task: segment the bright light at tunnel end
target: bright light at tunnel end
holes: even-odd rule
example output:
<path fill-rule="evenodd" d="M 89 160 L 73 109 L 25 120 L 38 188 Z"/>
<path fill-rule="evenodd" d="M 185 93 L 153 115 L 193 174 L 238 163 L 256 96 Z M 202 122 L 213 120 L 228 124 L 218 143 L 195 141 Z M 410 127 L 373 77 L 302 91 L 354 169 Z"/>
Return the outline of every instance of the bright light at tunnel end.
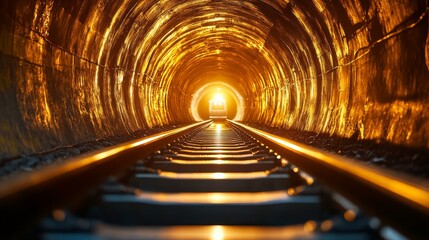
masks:
<path fill-rule="evenodd" d="M 194 120 L 197 121 L 203 121 L 203 119 L 200 115 L 198 111 L 198 105 L 205 95 L 209 94 L 213 94 L 213 91 L 210 91 L 211 88 L 217 86 L 222 86 L 222 92 L 221 94 L 217 91 L 220 91 L 220 88 L 217 88 L 214 95 L 214 98 L 223 99 L 225 102 L 225 98 L 223 93 L 229 92 L 237 106 L 237 111 L 235 117 L 231 120 L 238 121 L 242 121 L 244 114 L 244 101 L 242 95 L 233 87 L 227 83 L 218 81 L 219 82 L 214 82 L 204 85 L 197 90 L 194 94 L 191 102 L 190 111 Z"/>
<path fill-rule="evenodd" d="M 214 98 L 215 101 L 225 101 L 223 95 L 219 93 L 217 93 Z"/>
<path fill-rule="evenodd" d="M 220 105 L 225 102 L 225 99 L 222 94 L 218 93 L 212 98 L 214 99 L 210 100 L 214 102 L 212 103 L 215 105 Z"/>

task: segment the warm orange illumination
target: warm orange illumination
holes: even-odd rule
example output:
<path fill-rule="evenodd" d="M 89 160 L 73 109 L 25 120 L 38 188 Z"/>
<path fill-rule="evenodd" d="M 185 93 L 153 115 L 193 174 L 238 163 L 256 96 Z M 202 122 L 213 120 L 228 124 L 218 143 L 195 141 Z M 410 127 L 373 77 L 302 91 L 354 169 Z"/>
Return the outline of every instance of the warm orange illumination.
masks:
<path fill-rule="evenodd" d="M 306 182 L 307 185 L 312 185 L 314 182 L 314 178 L 302 171 L 299 174 L 301 178 L 303 178 Z"/>
<path fill-rule="evenodd" d="M 253 154 L 249 153 L 250 154 L 239 154 L 241 155 L 233 154 L 212 154 L 200 155 L 196 155 L 179 153 L 175 155 L 177 156 L 176 157 L 198 158 L 208 158 L 206 157 L 221 159 L 234 159 L 244 157 L 253 157 Z"/>
<path fill-rule="evenodd" d="M 263 178 L 267 176 L 267 172 L 236 172 L 238 173 L 233 172 L 223 173 L 224 172 L 206 173 L 187 173 L 167 172 L 163 171 L 158 174 L 162 177 L 168 178 L 185 179 L 246 179 L 259 178 Z"/>
<path fill-rule="evenodd" d="M 293 196 L 296 195 L 304 190 L 304 187 L 302 186 L 297 186 L 299 187 L 289 188 L 288 187 L 287 192 L 289 196 Z"/>
<path fill-rule="evenodd" d="M 217 103 L 221 102 L 225 102 L 225 100 L 222 94 L 221 93 L 218 93 L 214 96 L 213 101 L 215 102 L 219 102 Z"/>
<path fill-rule="evenodd" d="M 307 185 L 312 185 L 314 183 L 314 179 L 310 177 L 309 178 L 305 178 L 306 180 Z"/>
<path fill-rule="evenodd" d="M 212 226 L 212 231 L 210 235 L 210 240 L 223 240 L 224 238 L 224 230 L 223 226 Z"/>
<path fill-rule="evenodd" d="M 282 167 L 285 167 L 288 163 L 289 162 L 285 159 L 282 159 L 281 161 Z"/>
<path fill-rule="evenodd" d="M 347 210 L 343 215 L 345 220 L 349 222 L 354 221 L 356 217 L 356 212 L 352 210 Z"/>
<path fill-rule="evenodd" d="M 304 225 L 303 227 L 306 232 L 314 232 L 317 228 L 317 223 L 315 221 L 311 220 L 309 221 L 307 221 Z"/>
<path fill-rule="evenodd" d="M 426 1 L 378 1 L 369 9 L 359 1 L 294 1 L 287 0 L 265 1 L 210 1 L 204 0 L 182 1 L 122 1 L 115 4 L 107 4 L 103 1 L 91 1 L 81 6 L 70 4 L 58 5 L 55 0 L 35 1 L 10 5 L 7 9 L 13 13 L 2 24 L 3 36 L 0 48 L 6 66 L 18 59 L 26 63 L 15 73 L 5 74 L 1 81 L 8 91 L 4 101 L 16 103 L 4 117 L 2 125 L 5 132 L 0 139 L 1 152 L 13 156 L 23 152 L 36 152 L 54 146 L 112 135 L 120 130 L 131 132 L 143 128 L 202 119 L 194 110 L 201 99 L 200 90 L 205 86 L 230 86 L 231 96 L 236 104 L 238 118 L 278 127 L 289 127 L 349 137 L 356 132 L 362 139 L 382 139 L 400 144 L 428 147 L 427 123 L 418 128 L 415 123 L 426 123 L 428 114 L 427 87 L 424 83 L 427 77 L 428 56 L 427 24 L 419 24 L 427 19 Z M 364 19 L 380 19 L 379 34 L 373 37 L 374 26 L 363 28 L 356 34 L 346 26 L 367 21 Z M 18 23 L 26 23 L 26 31 L 11 27 Z M 72 138 L 68 140 L 70 128 L 76 130 Z M 372 49 L 375 45 L 381 46 L 380 54 Z M 66 34 L 58 30 L 65 26 L 70 31 Z M 376 66 L 379 59 L 387 61 L 382 66 Z M 342 8 L 346 15 L 336 14 Z M 76 40 L 66 36 L 82 36 Z M 47 136 L 35 138 L 41 132 Z M 112 122 L 109 127 L 102 123 Z M 290 31 L 292 25 L 297 31 Z M 409 38 L 413 44 L 407 44 Z"/>
<path fill-rule="evenodd" d="M 213 179 L 224 179 L 226 178 L 225 173 L 217 172 L 212 174 Z"/>
<path fill-rule="evenodd" d="M 135 141 L 131 143 L 126 144 L 122 144 L 122 145 L 100 153 L 93 155 L 90 160 L 90 158 L 87 159 L 87 161 L 96 161 L 113 155 L 131 148 L 147 144 L 158 140 L 162 138 L 173 134 L 195 125 L 199 124 L 197 123 L 198 124 L 190 125 L 190 126 L 168 131 L 151 136 L 149 136 L 141 140 Z"/>
<path fill-rule="evenodd" d="M 333 221 L 331 220 L 326 220 L 322 222 L 320 226 L 321 230 L 327 232 L 325 231 L 330 231 L 332 229 L 333 225 Z"/>
<path fill-rule="evenodd" d="M 143 192 L 136 193 L 136 197 L 142 200 L 148 201 L 152 201 L 160 203 L 185 203 L 208 204 L 241 204 L 245 203 L 252 204 L 261 204 L 276 201 L 284 201 L 290 198 L 286 191 L 270 191 L 266 192 L 213 192 L 203 193 L 199 192 L 171 193 Z"/>
<path fill-rule="evenodd" d="M 214 97 L 209 101 L 209 118 L 214 119 L 221 119 L 219 118 L 226 119 L 228 115 L 228 113 L 227 115 L 228 109 L 227 104 L 222 94 L 218 93 L 216 93 Z"/>
<path fill-rule="evenodd" d="M 246 129 L 247 129 L 260 136 L 270 140 L 291 151 L 302 154 L 310 159 L 314 159 L 314 161 L 319 161 L 332 167 L 339 169 L 339 170 L 375 185 L 382 189 L 398 196 L 402 198 L 406 198 L 410 201 L 427 209 L 429 208 L 429 194 L 426 189 L 416 185 L 409 181 L 402 180 L 391 174 L 387 174 L 375 168 L 355 162 L 331 153 L 323 152 L 318 149 L 295 142 L 245 125 L 237 122 L 233 122 L 236 124 Z"/>
<path fill-rule="evenodd" d="M 180 152 L 183 153 L 198 153 L 211 154 L 216 153 L 214 154 L 225 153 L 223 154 L 230 153 L 240 154 L 243 153 L 248 153 L 249 151 L 249 149 L 245 149 L 241 148 L 242 149 L 236 149 L 241 147 L 231 147 L 233 148 L 218 146 L 214 145 L 214 146 L 205 147 L 203 150 L 201 147 L 195 146 L 195 148 L 193 149 L 181 149 Z M 220 137 L 221 133 L 216 136 L 216 138 Z"/>
<path fill-rule="evenodd" d="M 145 226 L 132 227 L 109 225 L 100 223 L 96 225 L 96 234 L 102 238 L 111 239 L 123 239 L 125 235 L 129 239 L 177 239 L 186 240 L 207 239 L 212 240 L 223 236 L 223 239 L 240 240 L 273 239 L 314 239 L 315 237 L 313 233 L 305 232 L 301 225 L 283 226 L 229 226 L 173 226 L 143 227 Z"/>
<path fill-rule="evenodd" d="M 226 104 L 228 110 L 227 115 L 228 119 L 242 120 L 244 113 L 244 105 L 245 103 L 241 94 L 230 85 L 224 82 L 212 82 L 214 83 L 207 84 L 201 87 L 197 92 L 193 94 L 190 111 L 191 111 L 192 117 L 196 120 L 209 119 L 209 106 L 211 100 L 214 104 L 215 99 L 217 102 L 224 101 Z"/>
<path fill-rule="evenodd" d="M 145 138 L 124 143 L 107 149 L 108 150 L 98 151 L 94 153 L 78 157 L 62 163 L 58 166 L 48 167 L 24 176 L 17 176 L 12 182 L 12 180 L 7 183 L 0 184 L 0 199 L 14 194 L 25 189 L 28 189 L 34 186 L 58 179 L 65 175 L 72 175 L 86 167 L 87 168 L 94 166 L 98 166 L 99 162 L 106 161 L 118 154 L 136 147 L 141 147 L 153 143 L 161 138 L 184 132 L 197 126 L 209 123 L 209 121 L 204 121 L 206 122 L 197 123 L 153 135 Z"/>
<path fill-rule="evenodd" d="M 64 211 L 60 209 L 55 209 L 54 211 L 53 209 L 52 215 L 53 219 L 55 219 L 57 221 L 64 221 L 66 217 L 66 215 Z"/>
<path fill-rule="evenodd" d="M 190 160 L 192 161 L 186 160 L 181 160 L 171 159 L 170 161 L 173 163 L 187 165 L 191 165 L 195 164 L 202 165 L 221 164 L 226 165 L 231 164 L 240 165 L 255 164 L 259 162 L 258 160 Z"/>

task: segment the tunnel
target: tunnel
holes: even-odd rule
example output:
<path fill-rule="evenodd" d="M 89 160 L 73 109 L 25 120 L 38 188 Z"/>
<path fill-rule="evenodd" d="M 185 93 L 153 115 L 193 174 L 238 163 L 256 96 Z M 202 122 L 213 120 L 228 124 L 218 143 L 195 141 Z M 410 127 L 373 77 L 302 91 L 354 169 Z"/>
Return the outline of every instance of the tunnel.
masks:
<path fill-rule="evenodd" d="M 0 119 L 1 133 L 0 142 L 1 158 L 7 158 L 104 138 L 160 126 L 187 124 L 207 118 L 203 108 L 214 91 L 224 92 L 235 112 L 228 118 L 284 129 L 295 129 L 350 138 L 377 140 L 414 147 L 429 147 L 429 61 L 428 2 L 424 0 L 360 0 L 356 1 L 338 0 L 192 0 L 120 0 L 16 0 L 0 2 L 0 98 L 1 110 Z"/>

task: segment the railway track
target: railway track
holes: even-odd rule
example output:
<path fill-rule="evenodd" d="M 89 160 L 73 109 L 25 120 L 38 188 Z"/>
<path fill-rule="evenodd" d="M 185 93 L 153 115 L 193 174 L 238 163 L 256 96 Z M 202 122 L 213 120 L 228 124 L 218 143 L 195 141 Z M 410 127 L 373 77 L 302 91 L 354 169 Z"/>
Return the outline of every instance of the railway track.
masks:
<path fill-rule="evenodd" d="M 25 176 L 21 176 L 0 186 L 1 223 L 7 236 L 48 239 L 70 239 L 77 236 L 87 239 L 280 239 L 290 238 L 311 239 L 377 239 L 381 237 L 400 236 L 397 232 L 413 238 L 426 238 L 429 224 L 429 192 L 426 184 L 412 179 L 398 177 L 388 172 L 351 162 L 346 159 L 304 146 L 234 122 L 211 122 L 207 121 L 128 143 L 86 156 Z"/>

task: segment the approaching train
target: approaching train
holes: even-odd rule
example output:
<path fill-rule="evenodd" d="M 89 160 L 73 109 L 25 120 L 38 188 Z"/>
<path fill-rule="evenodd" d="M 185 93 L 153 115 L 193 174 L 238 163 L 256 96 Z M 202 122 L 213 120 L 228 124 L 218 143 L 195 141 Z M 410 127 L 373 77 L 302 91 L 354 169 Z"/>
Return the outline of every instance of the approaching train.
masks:
<path fill-rule="evenodd" d="M 226 119 L 227 117 L 227 107 L 225 99 L 219 94 L 217 94 L 213 99 L 209 101 L 209 118 L 212 119 L 216 120 L 219 119 Z"/>

